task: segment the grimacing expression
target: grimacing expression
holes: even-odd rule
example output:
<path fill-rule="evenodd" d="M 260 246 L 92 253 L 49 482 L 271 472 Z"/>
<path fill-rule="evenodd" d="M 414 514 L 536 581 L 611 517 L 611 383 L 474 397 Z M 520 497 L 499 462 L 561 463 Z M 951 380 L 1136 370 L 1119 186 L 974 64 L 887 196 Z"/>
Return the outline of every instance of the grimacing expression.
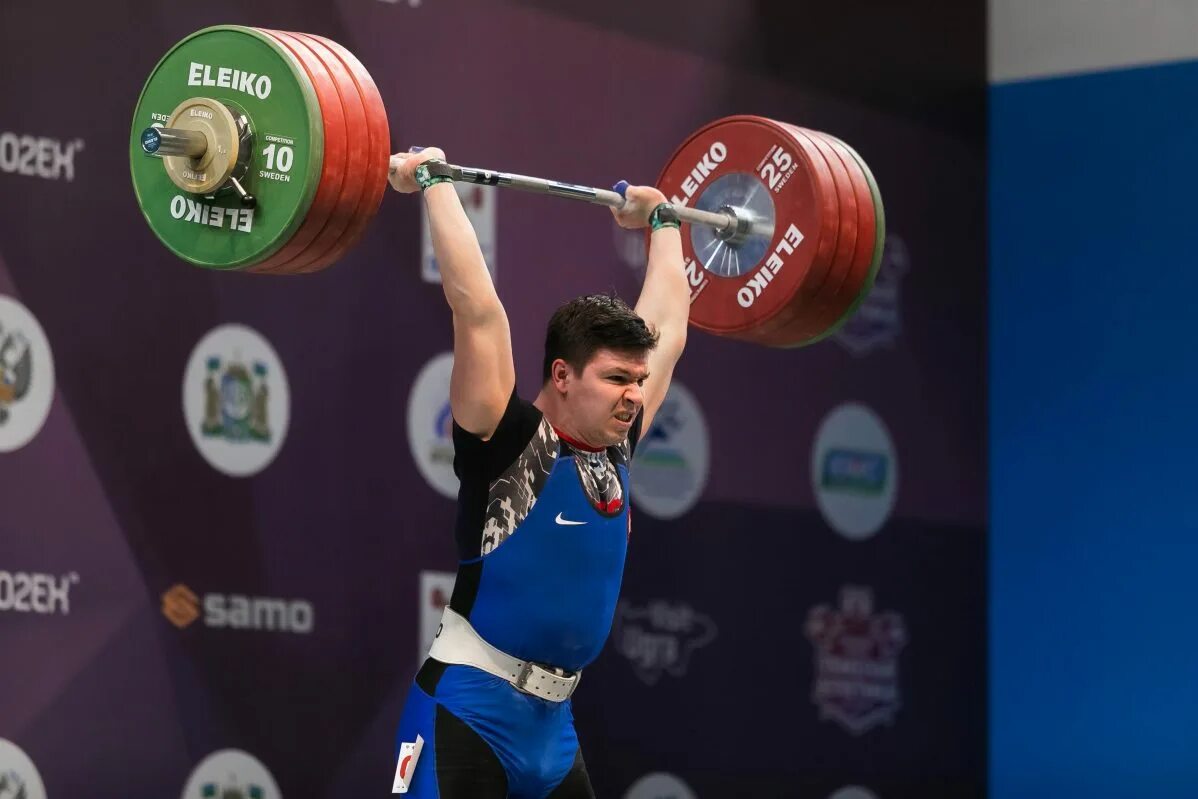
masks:
<path fill-rule="evenodd" d="M 559 368 L 567 369 L 566 388 L 566 402 L 574 426 L 583 438 L 583 443 L 598 447 L 616 445 L 626 437 L 636 416 L 643 404 L 643 384 L 648 376 L 647 353 L 631 353 L 601 349 L 596 352 L 579 373 L 563 361 L 554 365 L 555 371 Z"/>

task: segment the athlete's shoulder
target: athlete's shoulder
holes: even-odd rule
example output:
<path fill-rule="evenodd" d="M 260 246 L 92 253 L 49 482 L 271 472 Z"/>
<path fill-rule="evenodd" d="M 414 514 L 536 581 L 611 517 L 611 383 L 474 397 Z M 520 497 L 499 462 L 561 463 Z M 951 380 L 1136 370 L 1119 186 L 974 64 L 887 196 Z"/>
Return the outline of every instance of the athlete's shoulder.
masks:
<path fill-rule="evenodd" d="M 543 430 L 546 426 L 542 413 L 534 404 L 522 398 L 513 390 L 503 416 L 491 436 L 484 439 L 462 428 L 454 420 L 452 431 L 455 460 L 455 470 L 460 478 L 467 473 L 476 473 L 488 482 L 502 472 L 524 452 L 531 442 L 544 435 Z"/>

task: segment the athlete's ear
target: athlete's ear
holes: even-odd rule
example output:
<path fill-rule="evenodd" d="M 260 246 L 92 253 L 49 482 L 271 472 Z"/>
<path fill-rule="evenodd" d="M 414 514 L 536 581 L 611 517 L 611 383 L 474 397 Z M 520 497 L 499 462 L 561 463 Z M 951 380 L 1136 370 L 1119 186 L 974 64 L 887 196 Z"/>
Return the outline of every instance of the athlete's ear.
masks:
<path fill-rule="evenodd" d="M 565 394 L 568 389 L 568 385 L 573 375 L 573 371 L 567 362 L 559 358 L 552 363 L 550 369 L 551 379 L 555 387 L 560 393 Z"/>

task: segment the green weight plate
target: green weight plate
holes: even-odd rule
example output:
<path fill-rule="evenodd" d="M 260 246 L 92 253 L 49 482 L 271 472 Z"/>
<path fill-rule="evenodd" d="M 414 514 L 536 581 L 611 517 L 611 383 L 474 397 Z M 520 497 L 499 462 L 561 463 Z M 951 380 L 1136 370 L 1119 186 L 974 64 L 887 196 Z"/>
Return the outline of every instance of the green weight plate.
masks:
<path fill-rule="evenodd" d="M 178 43 L 160 60 L 141 92 L 133 119 L 129 154 L 132 180 L 138 203 L 151 229 L 169 250 L 190 263 L 218 270 L 243 270 L 265 259 L 285 245 L 305 219 L 320 181 L 324 151 L 324 130 L 319 103 L 309 76 L 288 57 L 279 43 L 259 32 L 242 26 L 218 26 L 201 30 Z M 239 195 L 228 189 L 206 197 L 187 193 L 171 182 L 161 158 L 143 152 L 140 137 L 146 127 L 165 125 L 170 114 L 184 100 L 200 96 L 221 102 L 248 117 L 253 149 L 242 184 L 257 200 L 256 208 L 243 208 Z"/>

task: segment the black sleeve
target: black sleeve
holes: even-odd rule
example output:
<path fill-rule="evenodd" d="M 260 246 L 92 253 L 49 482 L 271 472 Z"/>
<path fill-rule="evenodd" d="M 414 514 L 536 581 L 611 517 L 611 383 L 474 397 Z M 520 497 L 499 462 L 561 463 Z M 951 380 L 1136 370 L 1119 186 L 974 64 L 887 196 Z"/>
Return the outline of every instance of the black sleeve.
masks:
<path fill-rule="evenodd" d="M 630 460 L 635 453 L 637 445 L 641 436 L 644 417 L 643 407 L 638 413 L 628 433 L 629 453 Z"/>
<path fill-rule="evenodd" d="M 460 481 L 455 537 L 460 561 L 470 560 L 480 556 L 485 521 L 491 486 L 520 456 L 533 438 L 541 422 L 542 415 L 534 405 L 519 398 L 514 391 L 494 433 L 485 442 L 478 436 L 463 429 L 454 420 L 452 432 L 455 451 L 454 469 Z"/>
<path fill-rule="evenodd" d="M 454 419 L 452 427 L 452 437 L 455 451 L 454 470 L 460 481 L 488 484 L 500 476 L 520 455 L 536 432 L 542 417 L 541 413 L 535 406 L 519 397 L 514 389 L 504 413 L 492 436 L 485 441 L 478 436 L 463 429 Z"/>

